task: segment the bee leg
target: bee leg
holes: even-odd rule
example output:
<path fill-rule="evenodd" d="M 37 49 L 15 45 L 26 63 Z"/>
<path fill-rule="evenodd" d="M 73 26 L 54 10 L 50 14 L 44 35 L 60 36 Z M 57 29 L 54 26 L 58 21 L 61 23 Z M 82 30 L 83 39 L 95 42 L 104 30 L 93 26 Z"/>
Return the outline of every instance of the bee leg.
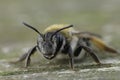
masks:
<path fill-rule="evenodd" d="M 68 50 L 70 61 L 70 65 L 71 69 L 75 70 L 74 69 L 74 57 L 73 52 L 71 46 L 69 50 L 69 52 Z"/>
<path fill-rule="evenodd" d="M 97 64 L 101 64 L 101 63 L 98 58 L 95 54 L 93 50 L 86 46 L 82 45 L 79 46 L 81 47 L 86 51 L 87 51 Z"/>
<path fill-rule="evenodd" d="M 20 56 L 18 60 L 14 61 L 14 63 L 16 63 L 24 61 L 26 58 L 28 53 L 23 54 L 22 56 Z"/>
<path fill-rule="evenodd" d="M 13 63 L 16 63 L 21 62 L 25 60 L 25 67 L 27 67 L 30 63 L 30 58 L 33 53 L 34 55 L 35 50 L 36 52 L 36 47 L 38 46 L 34 46 L 34 47 L 30 49 L 27 53 L 23 54 L 18 60 Z"/>
<path fill-rule="evenodd" d="M 30 64 L 31 58 L 30 60 L 31 55 L 33 55 L 36 51 L 37 50 L 36 47 L 38 46 L 35 46 L 29 50 L 27 54 L 25 63 L 25 67 L 29 66 Z"/>
<path fill-rule="evenodd" d="M 75 49 L 74 54 L 74 56 L 77 57 L 79 56 L 82 50 L 82 48 L 83 47 L 79 46 Z M 90 41 L 85 38 L 84 41 L 85 41 L 85 45 L 89 47 L 91 46 L 90 42 L 88 42 Z M 86 51 L 83 55 L 81 60 L 85 59 L 87 55 L 87 53 Z"/>
<path fill-rule="evenodd" d="M 77 58 L 82 50 L 82 47 L 79 47 L 75 49 L 74 54 L 75 58 L 76 56 Z"/>

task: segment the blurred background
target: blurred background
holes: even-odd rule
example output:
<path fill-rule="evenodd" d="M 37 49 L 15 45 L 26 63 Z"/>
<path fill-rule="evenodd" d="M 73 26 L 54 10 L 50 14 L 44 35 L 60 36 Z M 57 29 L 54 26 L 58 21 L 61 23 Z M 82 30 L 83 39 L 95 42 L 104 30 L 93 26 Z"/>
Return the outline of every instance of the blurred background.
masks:
<path fill-rule="evenodd" d="M 119 37 L 120 33 L 119 28 L 120 30 L 120 0 L 49 0 L 51 1 L 43 0 L 0 0 L 0 50 L 1 54 L 4 53 L 11 53 L 16 51 L 19 53 L 24 52 L 35 44 L 36 44 L 36 40 L 38 35 L 33 31 L 23 25 L 22 22 L 25 22 L 35 27 L 41 31 L 41 32 L 47 27 L 50 25 L 55 24 L 72 24 L 76 27 L 74 28 L 81 31 L 88 31 L 100 34 L 103 36 L 105 41 L 108 42 L 117 47 L 120 47 L 118 44 L 119 43 L 120 43 Z M 2 55 L 1 58 L 4 58 Z"/>
<path fill-rule="evenodd" d="M 71 24 L 75 25 L 75 28 L 80 30 L 81 31 L 89 31 L 102 34 L 104 36 L 103 34 L 107 34 L 105 33 L 111 34 L 111 32 L 115 32 L 119 34 L 120 34 L 119 28 L 120 22 L 120 0 L 49 0 L 51 1 L 43 0 L 19 0 L 1 0 L 0 3 L 0 45 L 11 44 L 9 45 L 14 44 L 34 41 L 35 42 L 34 40 L 37 36 L 37 34 L 33 31 L 25 27 L 22 23 L 22 22 L 26 22 L 31 25 L 32 25 L 38 29 L 42 32 L 47 26 L 54 24 L 65 24 L 63 23 Z"/>
<path fill-rule="evenodd" d="M 107 42 L 111 42 L 109 43 L 116 47 L 120 47 L 118 43 L 120 43 L 120 37 L 119 39 L 120 31 L 120 0 L 48 0 L 22 0 L 0 0 L 0 50 L 1 54 L 2 54 L 1 59 L 4 58 L 3 55 L 7 56 L 2 53 L 8 53 L 7 55 L 10 56 L 13 52 L 18 53 L 23 53 L 35 44 L 36 44 L 36 40 L 38 35 L 33 31 L 29 29 L 22 24 L 22 22 L 25 22 L 35 27 L 41 31 L 41 32 L 47 27 L 50 25 L 55 24 L 71 24 L 75 25 L 75 29 L 82 31 L 88 31 L 100 34 L 104 37 L 102 38 Z"/>
<path fill-rule="evenodd" d="M 10 65 L 5 64 L 4 61 L 11 59 L 17 58 L 17 57 L 25 52 L 30 48 L 36 44 L 36 40 L 38 36 L 37 33 L 23 25 L 22 22 L 25 22 L 33 26 L 38 29 L 42 32 L 47 27 L 53 24 L 73 24 L 75 29 L 81 31 L 87 31 L 95 33 L 97 33 L 103 36 L 103 40 L 111 45 L 117 49 L 120 49 L 120 44 L 119 46 L 120 40 L 120 0 L 0 0 L 0 70 L 10 70 Z M 109 58 L 110 62 L 112 62 L 111 57 Z M 113 60 L 113 64 L 114 62 L 116 60 Z M 93 76 L 96 75 L 95 73 Z M 13 70 L 12 67 L 11 70 Z"/>

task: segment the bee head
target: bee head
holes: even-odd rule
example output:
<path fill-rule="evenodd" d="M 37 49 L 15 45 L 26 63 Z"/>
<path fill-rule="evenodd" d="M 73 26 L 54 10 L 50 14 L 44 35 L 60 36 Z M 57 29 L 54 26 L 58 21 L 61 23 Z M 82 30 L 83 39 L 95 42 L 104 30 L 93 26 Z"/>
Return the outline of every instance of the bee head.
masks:
<path fill-rule="evenodd" d="M 44 35 L 43 37 L 39 36 L 37 41 L 38 49 L 45 57 L 49 57 L 53 56 L 54 52 L 55 53 L 57 45 L 55 41 L 56 40 L 51 40 L 50 37 L 51 39 L 51 34 L 53 34 L 49 32 L 45 34 Z"/>
<path fill-rule="evenodd" d="M 59 40 L 55 40 L 58 38 L 55 38 L 55 35 L 62 30 L 72 27 L 74 26 L 72 25 L 70 25 L 60 29 L 54 32 L 48 32 L 45 34 L 40 33 L 38 30 L 31 26 L 25 23 L 23 23 L 24 25 L 32 29 L 38 33 L 39 35 L 37 42 L 38 48 L 38 49 L 43 55 L 43 56 L 48 58 L 53 57 L 56 51 L 57 46 L 57 42 L 55 42 Z"/>

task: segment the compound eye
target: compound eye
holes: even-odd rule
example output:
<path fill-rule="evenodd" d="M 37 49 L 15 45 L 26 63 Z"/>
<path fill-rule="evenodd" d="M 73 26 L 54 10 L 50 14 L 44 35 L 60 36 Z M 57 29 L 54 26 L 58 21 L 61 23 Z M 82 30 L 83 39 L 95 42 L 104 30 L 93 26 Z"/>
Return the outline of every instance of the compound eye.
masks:
<path fill-rule="evenodd" d="M 38 42 L 43 42 L 43 39 L 40 35 L 38 38 Z"/>
<path fill-rule="evenodd" d="M 37 43 L 38 46 L 38 50 L 43 53 L 45 53 L 44 46 L 45 46 L 43 41 L 41 40 L 40 39 Z"/>

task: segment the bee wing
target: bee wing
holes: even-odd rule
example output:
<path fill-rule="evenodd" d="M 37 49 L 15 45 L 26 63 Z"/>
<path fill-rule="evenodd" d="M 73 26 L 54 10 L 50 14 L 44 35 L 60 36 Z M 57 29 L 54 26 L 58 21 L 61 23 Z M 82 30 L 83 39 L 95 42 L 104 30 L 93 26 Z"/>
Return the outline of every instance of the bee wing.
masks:
<path fill-rule="evenodd" d="M 115 49 L 106 44 L 101 38 L 102 37 L 98 35 L 93 33 L 87 32 L 77 32 L 72 34 L 75 35 L 80 38 L 86 38 L 90 40 L 93 44 L 101 50 L 102 50 L 113 53 L 120 53 L 120 52 L 119 52 Z"/>
<path fill-rule="evenodd" d="M 100 38 L 102 38 L 102 36 L 98 34 L 89 32 L 82 32 L 74 31 L 73 30 L 72 35 L 79 35 L 77 36 L 81 35 L 85 35 L 94 36 Z"/>

